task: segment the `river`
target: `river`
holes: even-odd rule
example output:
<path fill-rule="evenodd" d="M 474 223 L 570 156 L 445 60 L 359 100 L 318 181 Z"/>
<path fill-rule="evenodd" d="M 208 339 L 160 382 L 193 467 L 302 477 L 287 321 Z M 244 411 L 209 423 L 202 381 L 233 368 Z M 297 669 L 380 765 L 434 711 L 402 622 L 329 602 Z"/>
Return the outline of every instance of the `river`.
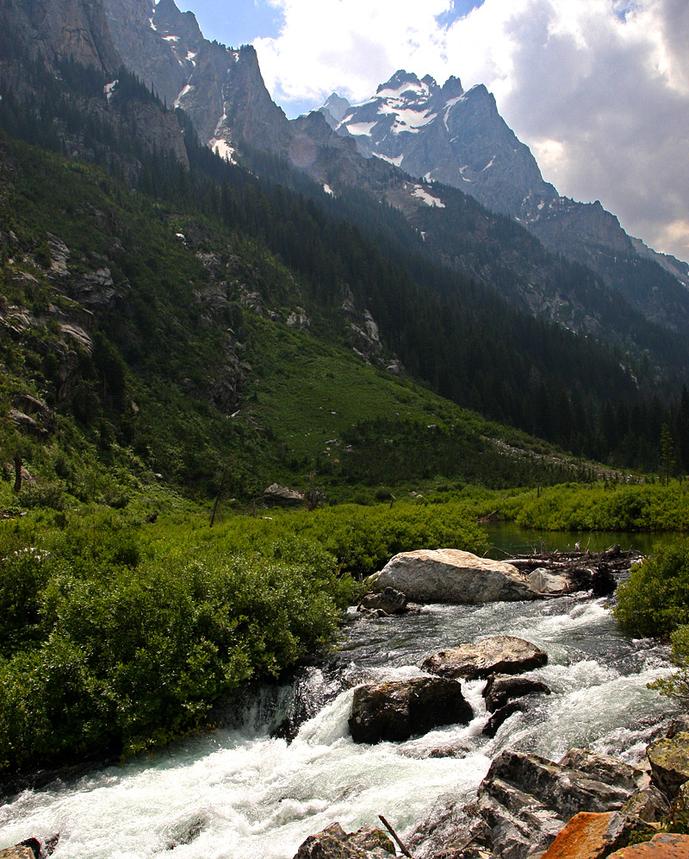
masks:
<path fill-rule="evenodd" d="M 429 606 L 419 615 L 369 620 L 350 612 L 337 656 L 323 669 L 310 668 L 300 677 L 298 700 L 290 686 L 265 690 L 246 705 L 240 727 L 219 730 L 175 746 L 161 754 L 93 772 L 73 782 L 25 792 L 0 808 L 0 848 L 30 836 L 62 833 L 55 859 L 146 859 L 163 855 L 181 859 L 290 859 L 305 838 L 337 820 L 348 830 L 375 823 L 383 813 L 402 834 L 408 832 L 446 794 L 469 800 L 496 754 L 510 746 L 558 759 L 569 747 L 583 745 L 633 761 L 639 758 L 656 725 L 668 714 L 669 702 L 647 688 L 647 683 L 667 671 L 666 650 L 652 641 L 629 640 L 620 634 L 603 600 L 585 600 L 569 597 L 548 602 L 500 604 L 477 607 Z M 466 696 L 474 708 L 475 720 L 466 727 L 449 727 L 405 743 L 358 747 L 348 737 L 347 724 L 354 684 L 370 679 L 411 677 L 420 673 L 416 666 L 429 651 L 499 632 L 525 637 L 549 653 L 549 665 L 533 673 L 549 685 L 553 695 L 542 697 L 529 713 L 511 716 L 492 741 L 480 735 L 486 717 L 479 680 L 463 684 Z M 306 700 L 315 716 L 302 724 L 293 743 L 271 736 L 295 702 Z M 462 744 L 464 757 L 428 757 L 433 748 Z"/>

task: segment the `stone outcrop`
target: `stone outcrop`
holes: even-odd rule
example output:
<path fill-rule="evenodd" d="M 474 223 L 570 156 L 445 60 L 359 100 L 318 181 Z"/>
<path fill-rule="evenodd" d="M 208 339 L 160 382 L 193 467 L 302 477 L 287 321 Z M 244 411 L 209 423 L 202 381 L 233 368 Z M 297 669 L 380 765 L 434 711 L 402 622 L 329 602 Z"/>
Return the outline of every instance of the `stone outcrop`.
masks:
<path fill-rule="evenodd" d="M 355 690 L 349 727 L 353 740 L 358 743 L 368 743 L 404 741 L 415 735 L 423 734 L 437 727 L 456 723 L 467 724 L 473 716 L 472 709 L 463 696 L 460 683 L 442 678 L 421 677 L 405 681 L 393 681 L 359 687 Z"/>
<path fill-rule="evenodd" d="M 512 700 L 496 710 L 492 714 L 482 731 L 483 735 L 491 738 L 495 737 L 501 726 L 513 715 L 518 712 L 524 712 L 527 708 L 526 704 L 520 700 Z"/>
<path fill-rule="evenodd" d="M 525 859 L 548 849 L 568 821 L 582 811 L 604 815 L 590 834 L 600 839 L 609 834 L 608 849 L 614 849 L 616 832 L 624 833 L 628 819 L 620 810 L 647 778 L 644 773 L 617 760 L 582 750 L 572 750 L 558 764 L 537 756 L 514 751 L 504 751 L 493 763 L 479 790 L 477 800 L 459 812 L 451 804 L 439 809 L 418 827 L 409 840 L 411 850 L 422 848 L 427 859 L 466 858 L 487 855 L 512 859 Z M 619 812 L 618 819 L 607 815 Z"/>
<path fill-rule="evenodd" d="M 387 834 L 381 830 L 375 829 L 362 829 L 355 833 L 346 833 L 337 822 L 316 835 L 310 836 L 300 847 L 294 859 L 385 859 L 390 856 L 396 856 L 395 846 Z"/>
<path fill-rule="evenodd" d="M 270 506 L 283 507 L 297 507 L 302 506 L 305 502 L 305 498 L 304 494 L 296 490 L 274 483 L 269 486 L 264 490 L 263 497 L 264 502 Z"/>
<path fill-rule="evenodd" d="M 392 587 L 405 593 L 412 602 L 429 603 L 479 604 L 500 601 L 517 601 L 535 599 L 536 595 L 529 585 L 527 576 L 508 563 L 482 558 L 467 552 L 454 549 L 408 551 L 394 556 L 381 572 L 375 583 L 376 590 Z"/>
<path fill-rule="evenodd" d="M 652 744 L 647 751 L 647 755 L 650 762 L 653 782 L 665 795 L 670 801 L 674 800 L 683 784 L 689 780 L 689 732 L 681 731 L 670 738 L 662 739 Z"/>
<path fill-rule="evenodd" d="M 422 664 L 422 669 L 434 674 L 454 679 L 461 678 L 471 679 L 484 678 L 496 674 L 515 674 L 544 666 L 549 661 L 546 653 L 528 641 L 512 636 L 497 636 L 482 640 L 474 644 L 467 644 L 440 651 L 427 657 Z"/>

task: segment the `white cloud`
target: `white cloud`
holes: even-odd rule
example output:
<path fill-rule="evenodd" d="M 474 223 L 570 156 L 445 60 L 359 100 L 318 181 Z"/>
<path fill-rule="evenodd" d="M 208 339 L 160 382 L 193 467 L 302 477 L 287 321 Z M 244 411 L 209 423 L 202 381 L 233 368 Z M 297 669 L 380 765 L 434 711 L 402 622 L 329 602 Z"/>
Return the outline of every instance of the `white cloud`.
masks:
<path fill-rule="evenodd" d="M 532 146 L 545 175 L 566 195 L 585 200 L 599 199 L 620 218 L 626 228 L 661 249 L 687 257 L 689 182 L 689 7 L 687 0 L 487 0 L 467 15 L 443 27 L 437 19 L 453 9 L 449 0 L 270 0 L 284 16 L 280 36 L 256 41 L 266 82 L 279 103 L 320 103 L 333 89 L 355 100 L 364 100 L 399 67 L 442 81 L 451 74 L 459 75 L 466 87 L 482 81 L 495 93 L 502 115 L 525 142 Z"/>

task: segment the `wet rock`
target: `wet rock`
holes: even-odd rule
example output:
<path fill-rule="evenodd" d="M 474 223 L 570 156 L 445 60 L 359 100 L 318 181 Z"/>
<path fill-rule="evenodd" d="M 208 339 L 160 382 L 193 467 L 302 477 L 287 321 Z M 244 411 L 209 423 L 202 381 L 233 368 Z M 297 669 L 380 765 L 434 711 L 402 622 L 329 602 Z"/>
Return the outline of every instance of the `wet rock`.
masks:
<path fill-rule="evenodd" d="M 543 568 L 538 568 L 528 575 L 528 582 L 533 591 L 539 594 L 560 596 L 570 593 L 574 590 L 574 586 L 571 580 L 566 576 L 552 573 Z"/>
<path fill-rule="evenodd" d="M 670 806 L 663 794 L 651 785 L 633 793 L 622 808 L 622 813 L 630 817 L 649 823 L 659 822 L 670 813 Z"/>
<path fill-rule="evenodd" d="M 455 679 L 460 678 L 474 679 L 488 677 L 493 674 L 513 674 L 541 667 L 548 662 L 547 654 L 528 641 L 511 636 L 495 636 L 473 644 L 465 644 L 458 647 L 440 651 L 426 658 L 422 664 L 422 668 L 430 673 Z"/>
<path fill-rule="evenodd" d="M 609 565 L 602 562 L 593 572 L 591 584 L 592 596 L 596 598 L 613 595 L 617 587 L 617 581 Z"/>
<path fill-rule="evenodd" d="M 388 586 L 404 592 L 411 601 L 422 603 L 479 604 L 500 601 L 517 601 L 535 599 L 538 595 L 530 588 L 527 576 L 510 564 L 479 557 L 467 552 L 451 549 L 421 550 L 398 554 L 391 559 L 375 582 L 375 590 L 382 590 Z"/>
<path fill-rule="evenodd" d="M 559 762 L 559 766 L 572 770 L 579 770 L 604 783 L 617 785 L 629 791 L 636 791 L 649 785 L 649 778 L 647 773 L 616 758 L 595 753 L 587 748 L 571 748 Z"/>
<path fill-rule="evenodd" d="M 45 859 L 52 855 L 58 844 L 59 840 L 59 835 L 54 835 L 49 838 L 42 840 L 33 837 L 26 840 L 13 847 L 0 850 L 0 859 Z"/>
<path fill-rule="evenodd" d="M 627 843 L 632 822 L 617 812 L 599 813 L 582 812 L 574 816 L 560 832 L 544 855 L 542 859 L 603 859 L 613 850 Z"/>
<path fill-rule="evenodd" d="M 299 491 L 274 483 L 267 487 L 263 493 L 263 499 L 265 503 L 271 506 L 292 507 L 302 506 L 305 501 L 305 496 Z"/>
<path fill-rule="evenodd" d="M 494 783 L 505 782 L 516 786 L 553 810 L 565 820 L 582 810 L 601 811 L 619 810 L 631 794 L 630 789 L 616 783 L 600 780 L 586 771 L 576 770 L 534 755 L 509 750 L 502 753 L 493 763 L 481 787 L 481 793 L 492 793 Z"/>
<path fill-rule="evenodd" d="M 671 833 L 663 833 L 654 836 L 650 841 L 623 848 L 609 855 L 610 859 L 686 859 L 689 855 L 689 836 Z"/>
<path fill-rule="evenodd" d="M 425 759 L 454 758 L 461 759 L 472 753 L 475 749 L 470 741 L 460 741 L 430 748 L 420 748 L 413 746 L 407 748 L 403 747 L 399 748 L 399 753 L 411 758 L 418 759 Z"/>
<path fill-rule="evenodd" d="M 171 825 L 166 846 L 166 850 L 173 850 L 182 845 L 186 845 L 190 844 L 198 838 L 203 830 L 209 823 L 208 817 L 204 814 L 197 814 L 187 819 L 179 821 Z"/>
<path fill-rule="evenodd" d="M 527 706 L 524 702 L 518 700 L 514 701 L 510 701 L 495 711 L 486 724 L 483 729 L 483 735 L 491 738 L 495 737 L 499 729 L 505 721 L 517 712 L 524 712 Z"/>
<path fill-rule="evenodd" d="M 410 841 L 416 846 L 423 845 L 424 855 L 438 859 L 443 855 L 444 842 L 436 840 L 434 832 L 443 829 L 443 836 L 450 842 L 470 851 L 451 854 L 460 857 L 481 855 L 519 859 L 526 859 L 541 851 L 546 851 L 569 819 L 580 812 L 618 812 L 632 792 L 622 786 L 596 779 L 584 771 L 570 768 L 536 756 L 513 751 L 505 751 L 493 763 L 488 774 L 481 784 L 476 802 L 464 808 L 459 816 L 454 832 L 448 822 L 434 824 L 422 823 Z M 612 763 L 607 768 L 598 760 L 599 772 L 607 778 L 615 773 Z M 620 821 L 627 821 L 626 817 L 620 814 Z"/>
<path fill-rule="evenodd" d="M 421 677 L 405 681 L 393 681 L 359 687 L 355 690 L 349 727 L 352 738 L 356 743 L 368 743 L 404 741 L 412 736 L 426 733 L 434 728 L 454 723 L 467 724 L 473 717 L 472 709 L 463 696 L 460 683 L 442 678 Z"/>
<path fill-rule="evenodd" d="M 389 615 L 405 613 L 407 606 L 407 600 L 406 595 L 390 587 L 386 587 L 381 593 L 370 593 L 365 595 L 361 601 L 358 609 L 380 610 Z"/>
<path fill-rule="evenodd" d="M 300 847 L 294 859 L 385 859 L 385 857 L 396 855 L 395 846 L 386 833 L 378 829 L 362 829 L 355 833 L 346 833 L 337 822 L 316 835 L 310 836 Z"/>
<path fill-rule="evenodd" d="M 545 683 L 527 677 L 517 676 L 491 676 L 486 684 L 483 694 L 488 712 L 494 712 L 505 706 L 510 700 L 533 694 L 550 694 L 551 690 Z"/>
<path fill-rule="evenodd" d="M 647 755 L 651 765 L 651 774 L 652 781 L 670 801 L 674 800 L 683 784 L 689 780 L 689 732 L 681 731 L 672 737 L 660 740 L 648 747 Z"/>
<path fill-rule="evenodd" d="M 37 859 L 38 854 L 36 854 L 29 846 L 15 846 L 4 850 L 0 850 L 0 859 Z"/>

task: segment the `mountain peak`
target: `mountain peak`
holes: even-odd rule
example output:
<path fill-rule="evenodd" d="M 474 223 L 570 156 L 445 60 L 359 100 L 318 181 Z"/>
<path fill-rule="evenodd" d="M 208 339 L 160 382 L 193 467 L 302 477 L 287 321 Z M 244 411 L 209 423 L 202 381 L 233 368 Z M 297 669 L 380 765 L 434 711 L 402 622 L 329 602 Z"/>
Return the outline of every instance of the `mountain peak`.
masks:
<path fill-rule="evenodd" d="M 453 75 L 448 78 L 442 88 L 442 94 L 445 99 L 460 97 L 464 94 L 464 90 L 460 78 Z"/>
<path fill-rule="evenodd" d="M 381 95 L 386 92 L 400 90 L 407 85 L 419 87 L 421 82 L 415 73 L 400 69 L 394 73 L 390 79 L 385 83 L 380 85 L 377 90 L 377 95 Z"/>
<path fill-rule="evenodd" d="M 344 117 L 351 106 L 349 101 L 335 92 L 333 92 L 326 101 L 323 106 L 322 110 L 326 110 L 336 122 L 340 122 Z"/>

